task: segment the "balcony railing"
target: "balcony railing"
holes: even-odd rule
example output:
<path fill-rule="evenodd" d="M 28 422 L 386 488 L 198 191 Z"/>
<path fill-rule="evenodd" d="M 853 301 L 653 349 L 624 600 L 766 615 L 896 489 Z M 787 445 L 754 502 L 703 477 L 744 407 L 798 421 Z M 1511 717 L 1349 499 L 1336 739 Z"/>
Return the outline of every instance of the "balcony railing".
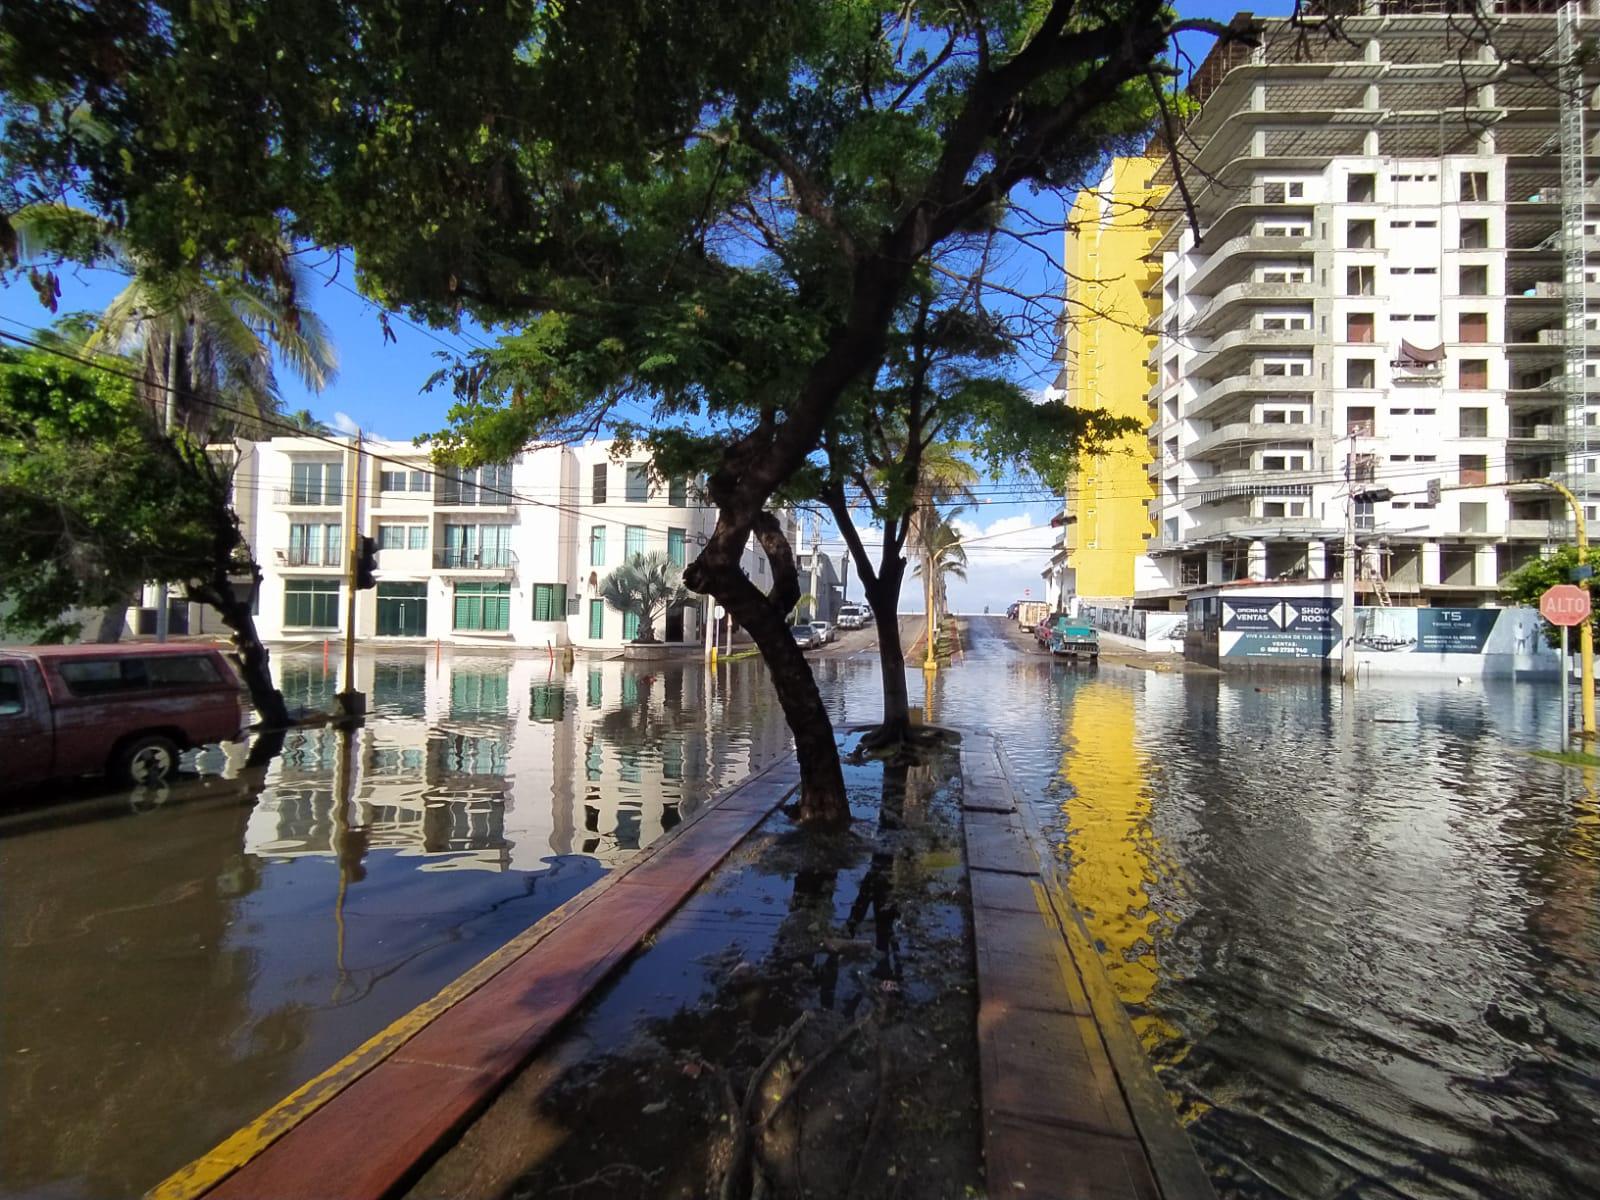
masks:
<path fill-rule="evenodd" d="M 281 567 L 323 567 L 342 568 L 344 564 L 343 550 L 337 546 L 329 547 L 324 545 L 309 544 L 278 548 L 275 552 L 274 557 L 277 565 Z"/>
<path fill-rule="evenodd" d="M 476 570 L 480 571 L 509 570 L 517 564 L 516 555 L 508 549 L 443 548 L 434 552 L 434 568 L 441 570 Z"/>
<path fill-rule="evenodd" d="M 275 504 L 280 507 L 336 507 L 344 503 L 345 493 L 341 486 L 327 487 L 295 487 L 274 489 Z"/>

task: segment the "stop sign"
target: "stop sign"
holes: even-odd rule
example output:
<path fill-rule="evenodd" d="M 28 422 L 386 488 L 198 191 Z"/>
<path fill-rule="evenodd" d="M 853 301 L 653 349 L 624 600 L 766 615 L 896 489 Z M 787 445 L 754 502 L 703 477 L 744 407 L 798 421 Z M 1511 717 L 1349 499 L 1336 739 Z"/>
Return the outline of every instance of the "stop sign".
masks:
<path fill-rule="evenodd" d="M 1551 587 L 1542 594 L 1539 605 L 1540 613 L 1551 623 L 1558 626 L 1577 626 L 1590 617 L 1591 603 L 1589 594 L 1586 590 L 1571 584 L 1559 584 Z"/>

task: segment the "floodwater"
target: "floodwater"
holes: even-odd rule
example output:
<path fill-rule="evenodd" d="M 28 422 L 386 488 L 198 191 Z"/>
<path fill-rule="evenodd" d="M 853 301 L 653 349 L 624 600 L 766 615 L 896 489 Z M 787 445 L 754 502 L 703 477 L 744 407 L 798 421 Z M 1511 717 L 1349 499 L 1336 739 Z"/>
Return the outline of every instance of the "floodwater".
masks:
<path fill-rule="evenodd" d="M 1071 885 L 1129 1011 L 1224 1197 L 1565 1197 L 1600 1194 L 1600 777 L 1528 756 L 1555 737 L 1554 691 L 1536 685 L 1378 684 L 1345 702 L 1337 687 L 1118 667 L 1074 668 L 1023 653 L 977 618 L 966 660 L 939 674 L 930 699 L 914 671 L 912 696 L 942 722 L 991 729 L 1003 739 L 1019 783 L 1071 864 Z M 581 660 L 570 674 L 542 659 L 364 652 L 356 676 L 374 711 L 346 756 L 332 731 L 299 733 L 264 771 L 214 751 L 197 764 L 203 775 L 163 793 L 89 797 L 0 819 L 0 1196 L 134 1196 L 212 1145 L 690 813 L 709 794 L 786 752 L 789 740 L 758 663 L 627 664 Z M 818 678 L 837 720 L 869 721 L 877 708 L 874 657 L 817 659 Z M 320 656 L 277 656 L 290 703 L 325 704 L 339 684 Z"/>

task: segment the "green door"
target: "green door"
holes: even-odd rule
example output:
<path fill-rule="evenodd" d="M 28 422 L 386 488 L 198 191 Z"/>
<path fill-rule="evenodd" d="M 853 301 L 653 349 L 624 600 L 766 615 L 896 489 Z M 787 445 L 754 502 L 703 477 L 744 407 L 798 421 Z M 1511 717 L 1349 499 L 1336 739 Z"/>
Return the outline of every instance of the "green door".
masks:
<path fill-rule="evenodd" d="M 377 632 L 380 637 L 425 637 L 427 622 L 427 582 L 380 582 L 377 587 Z"/>
<path fill-rule="evenodd" d="M 591 639 L 603 639 L 605 601 L 601 600 L 591 600 L 589 607 L 589 635 Z"/>

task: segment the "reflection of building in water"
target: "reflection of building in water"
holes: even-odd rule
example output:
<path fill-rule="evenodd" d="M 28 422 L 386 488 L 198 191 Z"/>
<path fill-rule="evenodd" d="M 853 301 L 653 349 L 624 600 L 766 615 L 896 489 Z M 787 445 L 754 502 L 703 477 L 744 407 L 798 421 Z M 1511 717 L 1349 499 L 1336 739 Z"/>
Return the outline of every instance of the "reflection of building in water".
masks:
<path fill-rule="evenodd" d="M 1136 694 L 1129 688 L 1098 680 L 1078 687 L 1071 698 L 1064 732 L 1061 774 L 1072 789 L 1064 805 L 1070 855 L 1069 888 L 1097 945 L 1116 990 L 1147 1047 L 1171 1035 L 1159 1020 L 1144 1010 L 1157 980 L 1155 935 L 1163 917 L 1149 890 L 1153 882 L 1151 808 L 1146 769 L 1135 740 Z"/>
<path fill-rule="evenodd" d="M 341 855 L 347 860 L 378 849 L 431 859 L 422 869 L 539 870 L 551 855 L 582 853 L 613 862 L 650 843 L 698 808 L 707 795 L 768 764 L 788 749 L 788 739 L 764 679 L 754 672 L 721 671 L 709 696 L 702 663 L 582 662 L 569 674 L 544 656 L 515 658 L 461 655 L 361 655 L 355 684 L 371 698 L 368 720 L 355 734 L 349 805 L 340 822 L 335 801 L 340 734 L 329 728 L 291 734 L 266 796 L 250 819 L 249 850 L 269 856 Z M 337 690 L 335 665 L 324 666 L 319 656 L 284 656 L 279 672 L 292 703 L 315 703 Z M 710 753 L 710 729 L 718 729 L 719 752 Z"/>

